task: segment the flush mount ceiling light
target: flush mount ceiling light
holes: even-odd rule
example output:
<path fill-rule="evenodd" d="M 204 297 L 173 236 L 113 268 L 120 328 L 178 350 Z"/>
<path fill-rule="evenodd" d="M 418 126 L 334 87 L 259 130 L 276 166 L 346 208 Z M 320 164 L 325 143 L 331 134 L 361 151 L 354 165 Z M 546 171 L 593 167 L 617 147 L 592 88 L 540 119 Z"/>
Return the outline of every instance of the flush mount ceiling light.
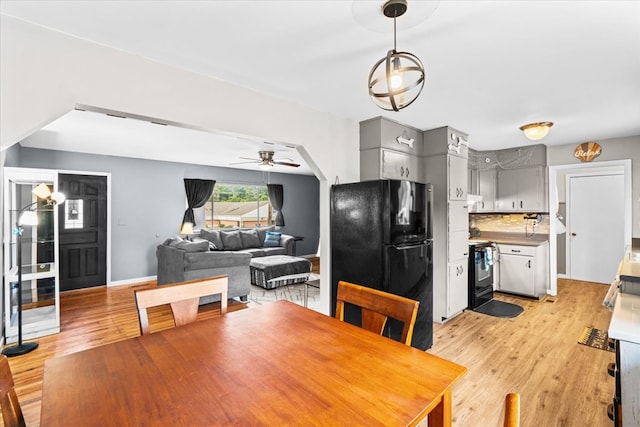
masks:
<path fill-rule="evenodd" d="M 536 123 L 532 123 L 521 126 L 520 128 L 524 133 L 527 138 L 534 141 L 539 140 L 545 137 L 549 132 L 550 128 L 554 124 L 551 122 L 538 122 Z"/>
<path fill-rule="evenodd" d="M 407 0 L 389 0 L 382 7 L 383 14 L 389 18 L 393 18 L 394 26 L 394 44 L 393 49 L 388 51 L 387 55 L 374 65 L 369 75 L 368 86 L 370 95 L 375 104 L 384 110 L 397 111 L 408 106 L 416 100 L 424 86 L 425 76 L 424 68 L 420 60 L 413 54 L 406 52 L 396 52 L 396 18 L 401 16 L 407 11 Z"/>

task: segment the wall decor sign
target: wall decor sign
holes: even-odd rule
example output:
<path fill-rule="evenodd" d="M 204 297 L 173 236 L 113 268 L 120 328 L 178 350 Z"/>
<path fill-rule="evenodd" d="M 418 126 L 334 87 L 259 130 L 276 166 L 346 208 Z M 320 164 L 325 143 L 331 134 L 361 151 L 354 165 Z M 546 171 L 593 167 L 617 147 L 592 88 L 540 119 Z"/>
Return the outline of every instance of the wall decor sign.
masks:
<path fill-rule="evenodd" d="M 574 156 L 579 159 L 583 162 L 589 162 L 600 155 L 602 150 L 600 145 L 595 142 L 587 142 L 578 145 L 574 151 Z"/>

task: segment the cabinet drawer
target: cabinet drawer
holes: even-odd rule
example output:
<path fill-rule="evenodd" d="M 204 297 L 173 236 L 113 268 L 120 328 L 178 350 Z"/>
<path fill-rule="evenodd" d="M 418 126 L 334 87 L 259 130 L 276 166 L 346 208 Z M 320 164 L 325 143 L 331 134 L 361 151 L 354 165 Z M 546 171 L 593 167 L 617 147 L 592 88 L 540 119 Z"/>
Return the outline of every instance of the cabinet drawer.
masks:
<path fill-rule="evenodd" d="M 536 251 L 536 247 L 534 246 L 509 245 L 506 244 L 498 244 L 498 247 L 500 254 L 506 254 L 528 256 L 534 256 Z"/>

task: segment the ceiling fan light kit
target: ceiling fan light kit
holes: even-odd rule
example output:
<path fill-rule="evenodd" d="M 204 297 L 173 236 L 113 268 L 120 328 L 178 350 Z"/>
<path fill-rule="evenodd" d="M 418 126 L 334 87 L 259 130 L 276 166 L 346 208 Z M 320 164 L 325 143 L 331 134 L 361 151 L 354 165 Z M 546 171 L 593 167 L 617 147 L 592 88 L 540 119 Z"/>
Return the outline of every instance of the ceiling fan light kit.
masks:
<path fill-rule="evenodd" d="M 550 129 L 554 124 L 551 122 L 535 122 L 537 123 L 532 123 L 521 126 L 520 130 L 524 132 L 525 136 L 529 139 L 535 141 L 539 140 L 543 138 L 548 134 Z"/>
<path fill-rule="evenodd" d="M 416 56 L 408 52 L 397 52 L 396 47 L 396 18 L 401 16 L 407 11 L 407 0 L 389 0 L 382 7 L 383 14 L 389 18 L 393 18 L 394 26 L 394 44 L 393 49 L 388 51 L 386 56 L 375 63 L 369 75 L 368 84 L 369 93 L 374 103 L 379 107 L 388 111 L 398 111 L 408 106 L 416 100 L 420 94 L 424 85 L 425 75 L 423 64 Z"/>

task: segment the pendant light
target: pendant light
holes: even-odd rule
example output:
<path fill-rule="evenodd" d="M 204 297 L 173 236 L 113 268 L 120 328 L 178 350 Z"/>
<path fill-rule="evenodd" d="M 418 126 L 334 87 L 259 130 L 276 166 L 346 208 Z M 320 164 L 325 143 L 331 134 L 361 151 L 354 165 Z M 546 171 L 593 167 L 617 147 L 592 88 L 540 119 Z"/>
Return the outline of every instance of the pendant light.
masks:
<path fill-rule="evenodd" d="M 387 55 L 378 61 L 373 67 L 369 75 L 368 85 L 371 98 L 378 107 L 390 111 L 398 111 L 408 106 L 416 100 L 424 86 L 425 76 L 424 68 L 420 60 L 413 54 L 406 52 L 397 52 L 396 47 L 396 18 L 401 16 L 407 11 L 407 0 L 389 0 L 382 6 L 382 12 L 386 17 L 393 18 L 394 26 L 394 44 L 393 49 L 388 51 Z"/>
<path fill-rule="evenodd" d="M 554 124 L 551 122 L 539 122 L 535 123 L 532 123 L 521 126 L 520 128 L 528 139 L 535 141 L 539 140 L 545 137 L 549 132 L 550 128 Z"/>

